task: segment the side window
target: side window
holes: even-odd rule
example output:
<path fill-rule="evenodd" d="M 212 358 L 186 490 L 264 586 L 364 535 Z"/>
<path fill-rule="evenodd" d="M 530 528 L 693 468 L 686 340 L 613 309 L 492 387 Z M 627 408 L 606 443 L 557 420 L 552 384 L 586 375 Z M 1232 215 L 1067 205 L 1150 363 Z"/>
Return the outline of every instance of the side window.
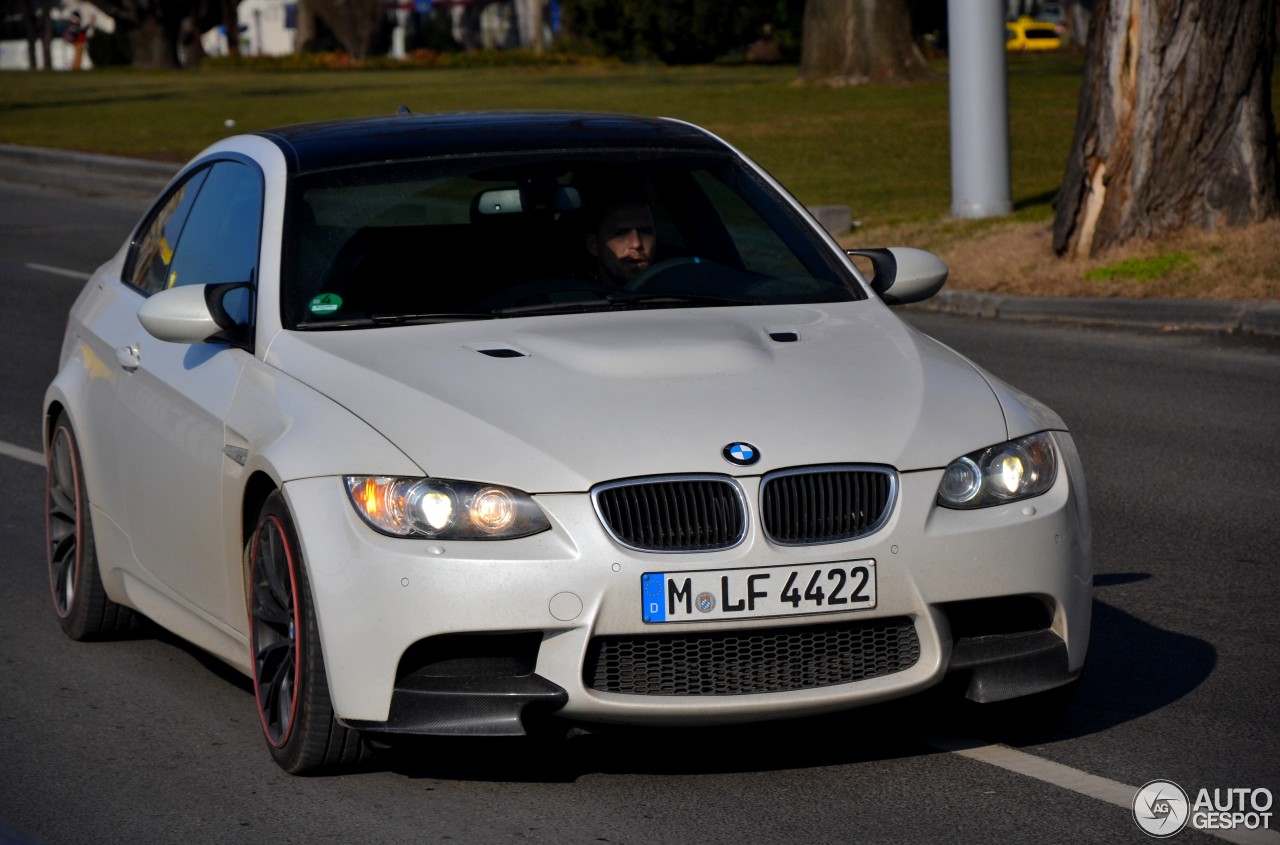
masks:
<path fill-rule="evenodd" d="M 217 284 L 255 281 L 259 249 L 263 194 L 261 176 L 247 165 L 223 160 L 212 167 L 190 212 L 169 271 L 166 287 L 194 284 Z M 228 311 L 240 324 L 249 322 L 250 293 L 237 291 L 223 301 Z"/>
<path fill-rule="evenodd" d="M 191 284 L 215 284 L 253 281 L 258 257 L 262 201 L 261 179 L 251 168 L 237 162 L 223 161 L 213 166 L 190 213 L 170 269 L 167 287 Z"/>
<path fill-rule="evenodd" d="M 138 239 L 131 272 L 127 282 L 149 293 L 154 293 L 167 287 L 170 266 L 173 260 L 175 249 L 192 206 L 209 171 L 207 168 L 196 172 L 156 210 L 148 221 Z"/>

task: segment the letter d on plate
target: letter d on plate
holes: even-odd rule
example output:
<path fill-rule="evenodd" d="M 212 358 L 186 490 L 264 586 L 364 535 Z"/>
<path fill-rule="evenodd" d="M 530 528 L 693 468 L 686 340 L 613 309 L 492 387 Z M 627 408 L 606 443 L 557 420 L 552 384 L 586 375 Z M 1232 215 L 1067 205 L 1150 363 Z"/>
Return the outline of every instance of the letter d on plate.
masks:
<path fill-rule="evenodd" d="M 666 622 L 666 606 L 664 590 L 666 579 L 665 573 L 644 573 L 642 577 L 642 592 L 643 622 Z"/>

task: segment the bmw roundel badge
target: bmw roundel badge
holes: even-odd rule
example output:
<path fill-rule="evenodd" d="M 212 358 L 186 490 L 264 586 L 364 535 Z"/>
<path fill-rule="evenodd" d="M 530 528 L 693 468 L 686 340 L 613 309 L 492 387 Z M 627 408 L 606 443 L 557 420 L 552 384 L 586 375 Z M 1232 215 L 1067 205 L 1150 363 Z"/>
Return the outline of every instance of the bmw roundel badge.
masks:
<path fill-rule="evenodd" d="M 750 444 L 743 442 L 733 442 L 724 447 L 722 454 L 730 463 L 741 466 L 748 466 L 757 463 L 760 458 L 760 451 Z"/>

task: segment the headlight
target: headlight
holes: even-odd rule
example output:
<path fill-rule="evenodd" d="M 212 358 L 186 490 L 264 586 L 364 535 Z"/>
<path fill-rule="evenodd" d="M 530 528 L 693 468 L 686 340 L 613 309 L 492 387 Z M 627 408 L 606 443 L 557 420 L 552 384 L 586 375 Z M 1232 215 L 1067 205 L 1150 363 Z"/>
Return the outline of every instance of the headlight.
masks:
<path fill-rule="evenodd" d="M 379 532 L 393 536 L 447 539 L 507 539 L 531 535 L 549 529 L 550 523 L 528 494 L 511 488 L 453 480 L 358 476 L 345 476 L 344 480 L 351 502 L 364 521 Z"/>
<path fill-rule="evenodd" d="M 993 506 L 1043 494 L 1051 488 L 1056 477 L 1056 455 L 1049 433 L 1039 433 L 984 449 L 959 458 L 947 466 L 939 487 L 937 502 L 944 507 L 963 509 Z"/>

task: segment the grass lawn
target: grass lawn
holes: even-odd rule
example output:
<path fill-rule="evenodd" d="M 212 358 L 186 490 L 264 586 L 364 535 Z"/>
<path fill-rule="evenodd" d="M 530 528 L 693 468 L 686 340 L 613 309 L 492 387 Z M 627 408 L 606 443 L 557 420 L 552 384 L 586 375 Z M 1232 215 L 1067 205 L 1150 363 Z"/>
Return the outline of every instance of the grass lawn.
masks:
<path fill-rule="evenodd" d="M 950 205 L 947 86 L 940 73 L 937 81 L 908 86 L 819 89 L 792 85 L 795 68 L 598 66 L 580 67 L 258 73 L 235 71 L 161 73 L 115 70 L 76 74 L 0 74 L 0 141 L 183 161 L 225 134 L 313 120 L 392 113 L 403 103 L 416 112 L 482 109 L 578 109 L 660 115 L 689 120 L 710 129 L 757 160 L 806 203 L 844 203 L 863 221 L 886 223 L 928 219 L 947 213 Z M 1015 202 L 1044 216 L 1061 176 L 1071 140 L 1082 62 L 1077 56 L 1014 57 L 1010 69 Z"/>
<path fill-rule="evenodd" d="M 1084 59 L 1079 54 L 1010 55 L 1009 98 L 1014 214 L 996 221 L 950 220 L 949 120 L 945 62 L 936 64 L 937 79 L 917 84 L 826 89 L 795 85 L 793 67 L 670 67 L 609 65 L 531 68 L 266 72 L 221 69 L 183 72 L 100 70 L 82 74 L 10 72 L 0 73 L 0 142 L 183 161 L 226 134 L 312 120 L 393 113 L 401 103 L 416 112 L 486 109 L 579 109 L 672 116 L 702 125 L 752 156 L 806 204 L 845 203 L 863 225 L 849 243 L 907 242 L 936 250 L 952 264 L 955 285 L 1023 293 L 1099 293 L 1105 295 L 1196 295 L 1195 279 L 1217 265 L 1203 257 L 1201 246 L 1179 242 L 1164 252 L 1187 252 L 1188 261 L 1155 263 L 1170 268 L 1165 276 L 1094 273 L 1107 262 L 1058 262 L 1048 251 L 1047 227 L 1071 143 Z M 1252 282 L 1230 296 L 1280 296 L 1273 280 L 1280 278 L 1280 259 L 1261 269 L 1263 288 Z M 1011 232 L 1020 244 L 1002 265 L 993 268 L 991 257 L 1006 249 Z M 1141 251 L 1120 258 L 1143 260 L 1162 248 L 1151 244 L 1150 255 Z M 1066 277 L 1041 271 L 1069 266 Z M 1001 239 L 989 249 L 979 246 L 990 238 Z"/>

